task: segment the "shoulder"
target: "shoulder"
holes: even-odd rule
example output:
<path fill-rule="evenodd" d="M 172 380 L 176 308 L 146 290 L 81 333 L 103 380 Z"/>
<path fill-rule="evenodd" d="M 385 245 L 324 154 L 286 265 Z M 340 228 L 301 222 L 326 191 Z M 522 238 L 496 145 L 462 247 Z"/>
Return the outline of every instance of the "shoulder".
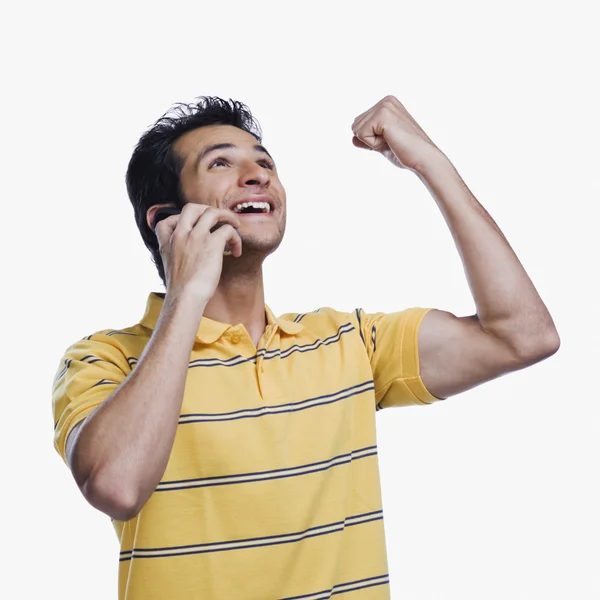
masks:
<path fill-rule="evenodd" d="M 342 311 L 331 307 L 325 306 L 306 313 L 285 313 L 280 318 L 302 324 L 309 330 L 319 330 L 346 327 L 355 329 L 361 336 L 374 334 L 379 329 L 385 330 L 409 328 L 418 329 L 429 313 L 440 312 L 433 308 L 411 307 L 405 308 L 395 312 L 368 312 L 359 307 L 346 311 Z"/>
<path fill-rule="evenodd" d="M 136 363 L 138 358 L 149 339 L 151 332 L 139 324 L 131 327 L 119 329 L 102 329 L 88 335 L 72 343 L 64 350 L 60 370 L 69 366 L 72 361 L 84 362 L 90 364 L 102 362 L 109 362 L 117 365 L 125 370 L 130 369 Z"/>

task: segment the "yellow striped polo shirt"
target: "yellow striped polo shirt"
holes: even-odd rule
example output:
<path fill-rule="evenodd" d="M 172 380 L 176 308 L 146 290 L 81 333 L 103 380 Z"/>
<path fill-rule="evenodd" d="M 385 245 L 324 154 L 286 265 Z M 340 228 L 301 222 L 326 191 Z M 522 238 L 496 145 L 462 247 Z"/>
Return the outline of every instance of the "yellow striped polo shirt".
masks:
<path fill-rule="evenodd" d="M 418 327 L 429 309 L 412 308 L 396 313 L 339 312 L 327 307 L 306 314 L 287 314 L 277 319 L 266 305 L 267 327 L 256 349 L 243 324 L 230 325 L 202 317 L 192 351 L 177 431 L 167 468 L 155 491 L 135 519 L 113 523 L 120 541 L 119 600 L 322 600 L 333 596 L 350 600 L 389 600 L 390 596 L 376 440 L 376 410 L 392 406 L 435 402 L 420 378 L 417 342 Z M 53 386 L 55 447 L 66 462 L 65 447 L 69 432 L 120 385 L 134 368 L 151 335 L 162 307 L 163 297 L 152 293 L 141 323 L 123 330 L 102 330 L 70 346 L 61 362 Z"/>

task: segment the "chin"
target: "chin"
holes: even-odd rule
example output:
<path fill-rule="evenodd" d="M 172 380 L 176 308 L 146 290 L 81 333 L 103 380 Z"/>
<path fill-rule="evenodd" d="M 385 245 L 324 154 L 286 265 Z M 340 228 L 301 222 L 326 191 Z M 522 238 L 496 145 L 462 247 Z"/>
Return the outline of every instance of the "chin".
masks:
<path fill-rule="evenodd" d="M 276 238 L 269 238 L 253 236 L 242 236 L 242 257 L 246 252 L 259 253 L 266 255 L 273 253 L 280 245 L 284 236 L 279 236 Z"/>

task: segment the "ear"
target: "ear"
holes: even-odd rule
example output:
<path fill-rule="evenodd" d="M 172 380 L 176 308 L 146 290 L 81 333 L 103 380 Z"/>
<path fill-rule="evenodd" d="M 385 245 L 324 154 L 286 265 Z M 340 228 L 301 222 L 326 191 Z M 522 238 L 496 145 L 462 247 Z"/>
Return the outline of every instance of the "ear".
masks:
<path fill-rule="evenodd" d="M 154 222 L 154 217 L 158 209 L 164 207 L 176 207 L 175 203 L 166 203 L 164 204 L 158 204 L 151 206 L 148 210 L 146 214 L 146 220 L 149 228 L 152 230 L 152 226 Z"/>

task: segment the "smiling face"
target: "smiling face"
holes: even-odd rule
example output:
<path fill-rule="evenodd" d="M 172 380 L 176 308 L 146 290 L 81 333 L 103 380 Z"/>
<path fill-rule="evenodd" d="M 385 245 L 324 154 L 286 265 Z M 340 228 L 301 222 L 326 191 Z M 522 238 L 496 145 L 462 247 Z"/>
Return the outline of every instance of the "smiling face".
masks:
<path fill-rule="evenodd" d="M 180 175 L 182 193 L 187 202 L 204 204 L 220 208 L 232 209 L 241 202 L 261 203 L 247 206 L 239 214 L 241 225 L 238 231 L 242 239 L 243 251 L 252 250 L 268 254 L 274 251 L 280 244 L 285 230 L 286 216 L 286 193 L 278 177 L 274 161 L 253 135 L 239 128 L 227 124 L 201 127 L 186 133 L 175 142 L 174 150 L 183 164 Z"/>

